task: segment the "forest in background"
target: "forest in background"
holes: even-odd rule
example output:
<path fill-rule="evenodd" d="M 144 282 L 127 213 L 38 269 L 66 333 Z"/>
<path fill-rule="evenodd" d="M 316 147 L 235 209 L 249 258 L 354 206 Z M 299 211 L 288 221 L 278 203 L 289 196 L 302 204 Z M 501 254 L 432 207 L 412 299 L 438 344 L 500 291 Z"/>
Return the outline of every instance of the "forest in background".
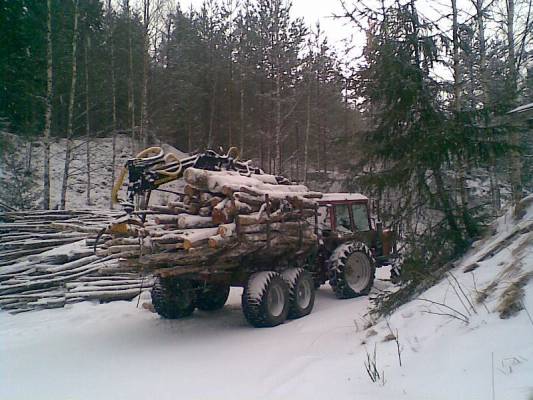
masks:
<path fill-rule="evenodd" d="M 206 0 L 199 9 L 183 10 L 172 1 L 158 0 L 124 1 L 72 0 L 14 0 L 0 4 L 0 119 L 3 131 L 29 141 L 42 141 L 46 161 L 50 140 L 67 139 L 61 199 L 68 190 L 73 139 L 84 139 L 87 149 L 87 191 L 91 190 L 90 173 L 91 139 L 104 136 L 130 135 L 135 150 L 163 140 L 189 153 L 209 148 L 236 146 L 269 173 L 286 174 L 294 180 L 305 181 L 309 172 L 339 170 L 350 172 L 352 186 L 373 195 L 380 218 L 415 244 L 411 257 L 413 265 L 438 263 L 463 251 L 478 236 L 485 217 L 498 213 L 505 193 L 515 204 L 531 187 L 531 131 L 527 121 L 506 114 L 515 107 L 533 101 L 531 0 L 452 0 L 440 2 L 438 17 L 430 18 L 420 11 L 420 4 L 435 4 L 418 0 L 361 2 L 340 1 L 345 11 L 339 18 L 353 25 L 355 34 L 366 35 L 366 44 L 358 60 L 336 52 L 319 26 L 309 26 L 292 14 L 289 0 Z M 487 176 L 487 194 L 473 201 L 471 184 L 475 177 Z M 49 176 L 45 162 L 41 207 L 49 208 Z"/>
<path fill-rule="evenodd" d="M 256 159 L 266 171 L 292 173 L 294 179 L 304 180 L 304 171 L 311 165 L 317 169 L 328 170 L 328 156 L 335 153 L 334 139 L 353 136 L 359 115 L 349 104 L 346 87 L 351 83 L 340 58 L 330 46 L 319 26 L 307 27 L 302 20 L 291 16 L 289 3 L 282 1 L 206 1 L 199 10 L 183 10 L 170 1 L 154 0 L 135 3 L 139 10 L 127 1 L 116 3 L 97 1 L 54 1 L 50 2 L 52 81 L 50 99 L 50 127 L 46 128 L 47 94 L 47 4 L 41 1 L 15 1 L 5 5 L 3 25 L 7 30 L 1 70 L 4 85 L 0 115 L 7 121 L 13 133 L 35 139 L 42 137 L 45 130 L 53 137 L 103 136 L 118 132 L 131 135 L 138 149 L 157 140 L 168 142 L 184 151 L 191 152 L 212 148 L 238 146 L 244 157 Z"/>

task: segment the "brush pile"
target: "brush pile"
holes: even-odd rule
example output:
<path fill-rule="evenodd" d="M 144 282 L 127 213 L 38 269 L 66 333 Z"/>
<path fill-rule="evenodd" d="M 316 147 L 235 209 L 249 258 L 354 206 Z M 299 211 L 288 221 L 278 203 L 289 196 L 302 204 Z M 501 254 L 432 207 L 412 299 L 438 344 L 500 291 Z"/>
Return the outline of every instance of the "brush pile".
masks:
<path fill-rule="evenodd" d="M 111 221 L 117 214 L 112 212 L 87 210 L 79 211 L 60 211 L 49 210 L 45 211 L 10 212 L 0 213 L 0 308 L 13 313 L 18 313 L 38 309 L 62 307 L 66 304 L 89 300 L 104 302 L 115 300 L 128 300 L 137 296 L 142 288 L 149 288 L 152 284 L 150 278 L 144 278 L 130 271 L 121 271 L 115 257 L 102 257 L 95 255 L 92 247 L 97 233 Z M 102 242 L 109 240 L 111 236 L 103 236 Z"/>
<path fill-rule="evenodd" d="M 314 222 L 316 199 L 322 197 L 321 193 L 309 191 L 306 186 L 291 184 L 287 179 L 266 174 L 249 174 L 245 176 L 236 171 L 213 171 L 190 167 L 184 173 L 185 186 L 182 195 L 162 206 L 152 206 L 142 227 L 131 227 L 107 242 L 97 253 L 109 257 L 120 253 L 119 264 L 124 267 L 141 269 L 161 273 L 183 274 L 232 268 L 242 264 L 244 259 L 259 263 L 262 258 L 276 261 L 276 257 L 295 258 L 308 252 L 317 242 Z"/>

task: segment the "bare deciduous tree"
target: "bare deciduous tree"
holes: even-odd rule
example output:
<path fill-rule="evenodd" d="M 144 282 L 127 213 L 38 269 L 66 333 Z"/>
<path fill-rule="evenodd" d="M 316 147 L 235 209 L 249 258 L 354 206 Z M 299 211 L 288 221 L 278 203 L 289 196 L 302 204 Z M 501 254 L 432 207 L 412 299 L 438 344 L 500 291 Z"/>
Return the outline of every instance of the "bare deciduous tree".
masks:
<path fill-rule="evenodd" d="M 50 137 L 51 131 L 52 109 L 53 83 L 53 62 L 52 31 L 52 25 L 51 21 L 52 17 L 52 9 L 51 0 L 47 0 L 47 29 L 46 33 L 47 53 L 47 80 L 45 122 L 43 135 L 44 149 L 44 160 L 43 183 L 43 209 L 50 209 Z"/>
<path fill-rule="evenodd" d="M 76 58 L 77 54 L 77 43 L 79 34 L 78 29 L 78 23 L 79 13 L 78 4 L 79 0 L 73 0 L 74 8 L 74 17 L 71 52 L 72 50 L 71 59 L 71 80 L 68 111 L 67 133 L 64 166 L 62 184 L 61 189 L 60 208 L 65 210 L 69 175 L 70 164 L 72 155 L 72 150 L 74 107 L 75 94 L 76 90 L 77 70 L 77 62 Z"/>

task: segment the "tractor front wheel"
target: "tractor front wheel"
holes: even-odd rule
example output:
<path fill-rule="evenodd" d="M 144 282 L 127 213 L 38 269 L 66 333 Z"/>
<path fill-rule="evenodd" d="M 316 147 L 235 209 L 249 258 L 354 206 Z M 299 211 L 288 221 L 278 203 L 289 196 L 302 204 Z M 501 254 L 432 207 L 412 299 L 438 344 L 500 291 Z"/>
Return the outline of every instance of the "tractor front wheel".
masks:
<path fill-rule="evenodd" d="M 330 277 L 329 281 L 336 296 L 341 299 L 351 298 L 368 294 L 373 284 L 375 276 L 375 261 L 369 248 L 364 244 L 360 242 L 349 242 L 341 245 L 334 251 L 330 259 Z"/>

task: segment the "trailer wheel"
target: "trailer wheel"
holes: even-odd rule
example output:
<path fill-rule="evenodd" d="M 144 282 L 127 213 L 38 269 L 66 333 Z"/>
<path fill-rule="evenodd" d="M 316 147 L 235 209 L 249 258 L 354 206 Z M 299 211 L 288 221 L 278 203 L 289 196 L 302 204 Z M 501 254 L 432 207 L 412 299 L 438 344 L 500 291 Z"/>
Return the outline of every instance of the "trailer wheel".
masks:
<path fill-rule="evenodd" d="M 288 317 L 294 319 L 302 317 L 311 313 L 314 305 L 315 295 L 315 283 L 311 274 L 303 268 L 291 268 L 282 272 L 282 276 L 285 280 L 289 288 L 289 310 Z"/>
<path fill-rule="evenodd" d="M 151 291 L 152 303 L 156 312 L 162 317 L 168 319 L 176 319 L 186 317 L 191 315 L 195 308 L 196 297 L 194 288 L 191 281 L 174 277 L 166 278 L 157 277 Z"/>
<path fill-rule="evenodd" d="M 330 277 L 329 281 L 336 296 L 341 299 L 351 298 L 368 294 L 373 284 L 375 275 L 375 261 L 369 248 L 364 244 L 360 242 L 351 242 L 343 244 L 336 249 L 330 258 Z"/>
<path fill-rule="evenodd" d="M 242 295 L 242 306 L 245 317 L 250 324 L 256 327 L 271 327 L 276 326 L 282 323 L 286 320 L 289 310 L 289 292 L 288 285 L 280 274 L 272 271 L 254 273 L 249 279 Z"/>
<path fill-rule="evenodd" d="M 225 304 L 229 295 L 230 290 L 230 286 L 226 284 L 221 284 L 211 283 L 203 285 L 200 283 L 199 289 L 197 293 L 197 303 L 196 301 L 197 308 L 203 311 L 213 311 L 221 309 Z"/>

